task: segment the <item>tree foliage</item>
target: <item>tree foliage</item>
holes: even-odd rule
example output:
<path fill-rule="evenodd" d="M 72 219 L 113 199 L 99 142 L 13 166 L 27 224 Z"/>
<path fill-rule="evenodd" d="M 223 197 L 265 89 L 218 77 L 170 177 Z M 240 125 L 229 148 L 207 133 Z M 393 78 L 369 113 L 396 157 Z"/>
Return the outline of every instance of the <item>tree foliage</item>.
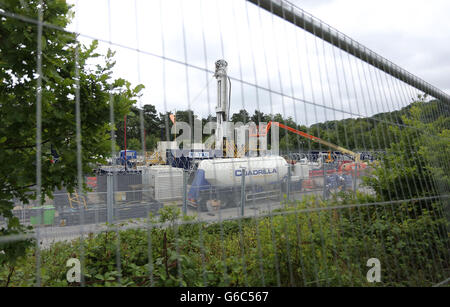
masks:
<path fill-rule="evenodd" d="M 450 183 L 448 159 L 450 155 L 450 117 L 444 112 L 434 113 L 432 121 L 429 112 L 430 108 L 436 107 L 437 103 L 428 104 L 422 101 L 417 101 L 409 106 L 407 111 L 400 117 L 405 126 L 389 126 L 389 134 L 394 141 L 389 144 L 379 166 L 375 169 L 374 176 L 367 179 L 368 184 L 373 188 L 378 191 L 381 197 L 386 200 L 430 197 L 443 194 L 447 191 Z"/>
<path fill-rule="evenodd" d="M 37 129 L 36 112 L 38 91 L 37 82 L 40 76 L 42 84 L 40 93 L 42 108 L 42 174 L 41 197 L 51 196 L 53 191 L 63 185 L 70 191 L 77 186 L 76 101 L 79 97 L 81 122 L 82 172 L 87 175 L 91 170 L 90 165 L 104 160 L 111 148 L 110 126 L 110 100 L 114 105 L 115 118 L 124 116 L 143 87 L 132 88 L 130 83 L 123 79 L 112 79 L 111 74 L 115 63 L 113 59 L 114 53 L 110 51 L 103 57 L 95 51 L 98 44 L 95 40 L 87 47 L 80 44 L 74 34 L 53 28 L 44 26 L 42 30 L 42 76 L 38 75 L 37 67 L 38 25 L 14 18 L 2 16 L 0 20 L 0 107 L 0 214 L 8 219 L 8 227 L 0 230 L 1 235 L 17 233 L 23 230 L 12 214 L 13 200 L 19 200 L 25 203 L 36 198 L 36 139 Z M 70 23 L 72 15 L 71 7 L 64 1 L 47 0 L 43 2 L 43 22 L 64 28 Z M 4 11 L 37 20 L 39 0 L 25 1 L 1 0 L 0 7 Z M 58 156 L 56 164 L 54 156 Z"/>
<path fill-rule="evenodd" d="M 272 114 L 267 114 L 256 109 L 253 115 L 246 110 L 242 109 L 230 116 L 230 120 L 234 123 L 240 122 L 247 123 L 251 121 L 258 125 L 262 122 L 276 121 L 293 128 L 315 136 L 332 143 L 354 151 L 384 151 L 397 141 L 398 137 L 405 127 L 409 125 L 404 118 L 409 116 L 411 108 L 420 102 L 421 114 L 420 122 L 429 124 L 437 121 L 439 116 L 448 116 L 450 112 L 449 107 L 436 99 L 425 103 L 425 97 L 419 97 L 418 101 L 396 111 L 381 113 L 365 118 L 349 118 L 341 120 L 333 120 L 314 124 L 308 127 L 301 123 L 296 122 L 291 116 L 284 116 L 280 113 Z M 167 139 L 167 131 L 170 140 L 174 140 L 175 136 L 170 133 L 173 124 L 169 118 L 170 112 L 157 114 L 154 105 L 145 105 L 143 110 L 145 115 L 148 109 L 152 109 L 151 115 L 144 117 L 144 122 L 146 135 L 160 140 L 161 131 L 159 126 L 164 125 L 163 140 Z M 330 150 L 324 146 L 283 129 L 279 129 L 279 145 L 282 152 L 318 150 Z M 134 138 L 140 142 L 141 138 L 140 133 L 139 109 L 134 107 L 132 116 L 127 121 L 127 134 L 129 138 Z M 191 110 L 177 110 L 176 117 L 178 122 L 182 121 L 191 124 L 193 120 L 200 117 Z M 121 119 L 117 133 L 118 143 L 123 150 L 123 121 Z M 215 117 L 211 115 L 202 119 L 203 126 L 207 121 L 216 121 Z M 155 147 L 146 147 L 147 150 L 151 150 Z M 271 135 L 269 130 L 268 139 Z"/>

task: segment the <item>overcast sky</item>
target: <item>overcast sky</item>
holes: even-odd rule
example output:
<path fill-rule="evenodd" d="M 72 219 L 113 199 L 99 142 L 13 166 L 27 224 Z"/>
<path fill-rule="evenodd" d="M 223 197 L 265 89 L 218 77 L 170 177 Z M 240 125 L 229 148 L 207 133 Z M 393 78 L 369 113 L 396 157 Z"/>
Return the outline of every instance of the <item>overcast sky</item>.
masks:
<path fill-rule="evenodd" d="M 185 109 L 189 107 L 202 116 L 215 113 L 216 97 L 216 85 L 211 72 L 217 59 L 224 58 L 229 64 L 229 73 L 232 78 L 231 113 L 245 107 L 252 114 L 255 108 L 267 113 L 280 113 L 306 125 L 320 121 L 370 115 L 399 108 L 408 104 L 417 91 L 400 83 L 383 73 L 244 0 L 161 0 L 71 0 L 75 5 L 76 17 L 69 29 L 82 33 L 82 42 L 89 43 L 86 35 L 114 42 L 113 47 L 104 42 L 99 49 L 104 52 L 109 46 L 117 52 L 115 74 L 137 84 L 142 82 L 146 87 L 140 104 L 154 104 L 160 112 Z M 450 1 L 446 0 L 294 0 L 293 3 L 407 70 L 450 94 L 450 21 L 447 15 L 450 10 Z M 182 63 L 196 66 L 190 68 Z"/>
<path fill-rule="evenodd" d="M 447 16 L 450 12 L 450 1 L 446 0 L 379 0 L 375 1 L 363 0 L 295 0 L 290 1 L 334 27 L 405 69 L 450 94 L 450 20 Z"/>

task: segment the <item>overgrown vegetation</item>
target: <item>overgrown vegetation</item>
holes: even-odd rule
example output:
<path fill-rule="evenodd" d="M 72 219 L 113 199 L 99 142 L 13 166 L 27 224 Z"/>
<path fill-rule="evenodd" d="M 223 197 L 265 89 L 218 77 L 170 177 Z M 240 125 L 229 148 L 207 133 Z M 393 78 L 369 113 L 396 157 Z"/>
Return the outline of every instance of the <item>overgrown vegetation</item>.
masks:
<path fill-rule="evenodd" d="M 445 231 L 447 220 L 435 214 L 443 209 L 439 203 L 430 203 L 430 209 L 418 208 L 414 202 L 388 205 L 375 205 L 376 198 L 360 195 L 355 200 L 352 195 L 342 194 L 327 204 L 314 196 L 295 203 L 286 202 L 284 208 L 275 211 L 272 216 L 242 220 L 240 226 L 238 221 L 228 221 L 210 224 L 193 222 L 181 225 L 174 223 L 179 214 L 179 209 L 172 207 L 164 207 L 157 222 L 165 223 L 165 227 L 154 227 L 148 230 L 142 229 L 120 231 L 120 239 L 115 232 L 107 232 L 96 235 L 89 235 L 88 239 L 56 243 L 50 248 L 41 251 L 41 281 L 43 286 L 77 286 L 79 283 L 68 283 L 66 279 L 66 262 L 70 257 L 80 258 L 83 244 L 85 261 L 84 274 L 86 286 L 205 286 L 291 286 L 406 286 L 431 285 L 449 276 L 449 241 Z M 31 248 L 26 257 L 18 262 L 7 283 L 9 271 L 4 268 L 0 271 L 1 284 L 13 286 L 33 286 L 36 280 L 35 253 Z M 382 265 L 381 284 L 368 283 L 366 277 L 368 258 L 378 258 Z M 331 206 L 342 205 L 345 209 L 327 209 Z M 353 206 L 358 203 L 370 204 L 362 207 Z M 116 263 L 118 251 L 120 255 L 120 264 Z"/>

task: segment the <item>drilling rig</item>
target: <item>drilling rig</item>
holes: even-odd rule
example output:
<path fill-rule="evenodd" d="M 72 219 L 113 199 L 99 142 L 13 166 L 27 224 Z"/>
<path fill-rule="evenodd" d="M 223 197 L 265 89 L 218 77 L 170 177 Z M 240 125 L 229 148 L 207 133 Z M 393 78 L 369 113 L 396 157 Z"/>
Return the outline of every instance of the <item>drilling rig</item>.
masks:
<path fill-rule="evenodd" d="M 241 190 L 244 189 L 249 197 L 261 199 L 263 198 L 278 197 L 280 193 L 280 188 L 274 188 L 280 185 L 287 179 L 288 165 L 285 159 L 279 156 L 270 157 L 250 157 L 236 158 L 232 157 L 217 159 L 208 159 L 200 161 L 197 168 L 193 174 L 192 183 L 188 195 L 188 202 L 191 206 L 199 208 L 203 211 L 215 210 L 221 207 L 234 207 L 239 205 L 241 197 Z M 215 64 L 215 72 L 214 76 L 217 80 L 217 103 L 216 108 L 217 124 L 215 134 L 215 150 L 224 152 L 224 148 L 228 149 L 230 145 L 234 147 L 234 142 L 229 141 L 234 139 L 235 130 L 229 120 L 231 88 L 231 83 L 227 73 L 228 63 L 224 60 L 217 60 Z M 242 176 L 248 177 L 247 181 L 241 181 Z M 251 192 L 257 187 L 258 192 Z"/>
<path fill-rule="evenodd" d="M 228 119 L 229 119 L 230 102 L 231 88 L 231 83 L 229 78 L 227 74 L 227 69 L 228 63 L 222 59 L 215 62 L 215 72 L 214 76 L 217 80 L 217 101 L 216 112 L 217 124 L 215 138 L 215 150 L 223 150 L 224 146 L 224 138 L 228 137 L 230 132 Z"/>

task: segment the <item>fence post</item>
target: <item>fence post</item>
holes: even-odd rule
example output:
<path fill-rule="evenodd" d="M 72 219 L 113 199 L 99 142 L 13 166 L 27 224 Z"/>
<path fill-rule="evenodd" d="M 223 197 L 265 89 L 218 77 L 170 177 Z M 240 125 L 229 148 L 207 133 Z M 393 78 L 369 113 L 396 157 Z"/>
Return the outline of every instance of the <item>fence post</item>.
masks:
<path fill-rule="evenodd" d="M 353 184 L 354 184 L 353 188 L 355 197 L 356 197 L 357 185 L 357 173 L 358 165 L 356 161 L 355 163 L 355 167 L 354 180 Z"/>
<path fill-rule="evenodd" d="M 322 162 L 323 178 L 323 199 L 327 199 L 327 194 L 326 179 L 325 162 L 325 160 L 323 156 L 322 158 Z"/>
<path fill-rule="evenodd" d="M 287 185 L 287 199 L 289 202 L 290 198 L 290 192 L 291 176 L 291 168 L 292 164 L 288 163 L 288 168 Z"/>
<path fill-rule="evenodd" d="M 241 216 L 244 216 L 244 210 L 246 197 L 245 196 L 245 168 L 240 168 L 242 169 L 241 184 Z"/>
<path fill-rule="evenodd" d="M 111 173 L 107 173 L 107 221 L 109 224 L 113 223 L 114 209 L 114 175 Z"/>
<path fill-rule="evenodd" d="M 187 170 L 184 170 L 183 168 L 183 202 L 182 209 L 183 215 L 186 215 L 187 213 L 187 174 L 188 174 Z"/>

